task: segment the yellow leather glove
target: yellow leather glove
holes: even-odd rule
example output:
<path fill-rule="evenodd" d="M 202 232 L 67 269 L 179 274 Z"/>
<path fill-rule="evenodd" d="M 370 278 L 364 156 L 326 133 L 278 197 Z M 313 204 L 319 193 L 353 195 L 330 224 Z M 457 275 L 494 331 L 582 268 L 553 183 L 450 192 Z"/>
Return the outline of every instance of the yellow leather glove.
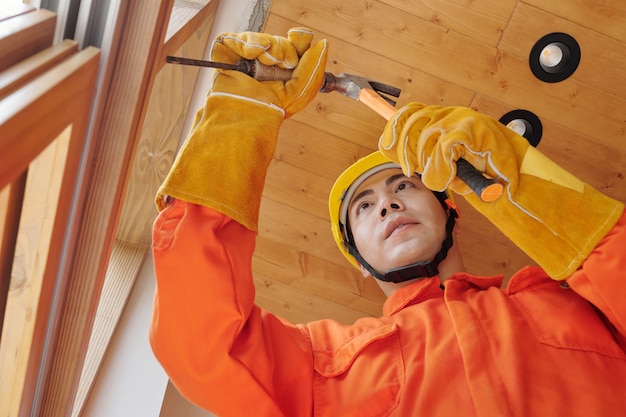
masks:
<path fill-rule="evenodd" d="M 313 33 L 307 28 L 294 28 L 289 31 L 287 38 L 261 33 L 227 33 L 218 36 L 212 45 L 211 59 L 219 62 L 234 63 L 241 59 L 256 59 L 267 65 L 277 65 L 283 68 L 293 68 L 292 78 L 287 81 L 258 81 L 243 73 L 231 70 L 216 70 L 204 106 L 196 113 L 192 129 L 156 197 L 157 209 L 162 210 L 165 206 L 165 195 L 216 209 L 253 231 L 257 231 L 259 207 L 267 168 L 273 155 L 280 125 L 284 119 L 303 109 L 315 96 L 321 87 L 324 77 L 328 43 L 324 39 L 311 46 Z"/>
<path fill-rule="evenodd" d="M 384 155 L 401 165 L 405 174 L 416 172 L 422 173 L 422 181 L 428 188 L 440 191 L 449 189 L 463 195 L 477 210 L 483 214 L 555 279 L 565 279 L 573 273 L 620 217 L 624 205 L 602 194 L 561 168 L 530 145 L 528 141 L 496 120 L 464 107 L 442 107 L 411 103 L 397 111 L 393 118 L 389 120 L 380 139 L 379 148 Z M 456 175 L 456 162 L 462 157 L 479 170 L 504 183 L 504 194 L 494 202 L 484 203 Z"/>

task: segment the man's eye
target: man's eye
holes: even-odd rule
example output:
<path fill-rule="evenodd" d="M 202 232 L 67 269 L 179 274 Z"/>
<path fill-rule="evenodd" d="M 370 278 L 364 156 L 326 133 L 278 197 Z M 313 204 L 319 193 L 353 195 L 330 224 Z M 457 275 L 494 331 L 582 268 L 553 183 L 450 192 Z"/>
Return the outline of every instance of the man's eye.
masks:
<path fill-rule="evenodd" d="M 370 204 L 367 202 L 360 202 L 357 208 L 357 212 L 359 213 L 365 210 L 370 207 Z"/>
<path fill-rule="evenodd" d="M 406 189 L 413 185 L 412 184 L 412 183 L 411 183 L 407 181 L 399 183 L 397 187 L 397 191 L 401 191 Z"/>

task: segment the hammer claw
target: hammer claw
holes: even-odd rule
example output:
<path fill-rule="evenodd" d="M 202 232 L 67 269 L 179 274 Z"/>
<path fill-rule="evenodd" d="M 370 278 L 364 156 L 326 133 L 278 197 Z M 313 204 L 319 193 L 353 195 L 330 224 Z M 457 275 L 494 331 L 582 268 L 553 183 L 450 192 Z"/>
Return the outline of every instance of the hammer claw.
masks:
<path fill-rule="evenodd" d="M 390 85 L 375 81 L 369 81 L 369 83 L 374 91 L 378 92 L 379 94 L 383 93 L 397 98 L 398 97 L 400 96 L 401 90 L 398 88 Z"/>
<path fill-rule="evenodd" d="M 330 73 L 326 73 L 324 84 L 320 90 L 322 92 L 330 92 L 335 91 L 355 100 L 358 100 L 364 90 L 370 90 L 376 93 L 390 105 L 395 106 L 396 101 L 386 96 L 399 97 L 401 89 L 379 82 L 367 79 L 363 77 L 351 74 L 344 73 L 337 75 Z"/>

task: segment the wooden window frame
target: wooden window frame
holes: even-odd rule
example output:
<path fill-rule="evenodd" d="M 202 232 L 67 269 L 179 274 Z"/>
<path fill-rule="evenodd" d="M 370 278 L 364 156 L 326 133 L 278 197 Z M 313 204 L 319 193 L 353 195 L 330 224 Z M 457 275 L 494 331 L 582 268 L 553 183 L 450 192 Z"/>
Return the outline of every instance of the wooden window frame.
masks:
<path fill-rule="evenodd" d="M 67 416 L 80 414 L 83 397 L 75 404 L 97 309 L 100 304 L 107 273 L 111 274 L 112 264 L 118 261 L 116 241 L 124 239 L 119 248 L 130 247 L 139 250 L 129 250 L 136 266 L 150 246 L 145 240 L 156 212 L 145 217 L 139 235 L 118 233 L 118 229 L 123 231 L 125 196 L 132 183 L 134 157 L 141 139 L 141 133 L 148 111 L 148 104 L 154 83 L 165 62 L 165 56 L 182 51 L 188 39 L 197 37 L 201 26 L 205 35 L 207 20 L 211 25 L 219 0 L 179 1 L 192 10 L 198 3 L 197 10 L 177 15 L 175 5 L 178 0 L 140 0 L 129 2 L 112 0 L 111 19 L 101 46 L 99 67 L 95 65 L 97 93 L 90 105 L 83 103 L 80 109 L 70 106 L 78 114 L 89 114 L 84 124 L 75 127 L 71 132 L 86 140 L 78 157 L 72 157 L 72 166 L 75 170 L 71 187 L 65 190 L 69 200 L 62 208 L 64 222 L 59 222 L 61 240 L 54 245 L 54 254 L 59 260 L 54 271 L 56 275 L 54 297 L 44 310 L 50 314 L 41 326 L 37 351 L 29 368 L 29 377 L 25 384 L 18 416 Z M 132 277 L 121 296 L 125 300 L 132 287 Z M 173 135 L 169 146 L 177 147 L 181 137 Z M 206 45 L 196 42 L 195 53 L 202 53 Z M 78 54 L 95 53 L 95 48 L 87 47 Z M 185 69 L 188 77 L 197 75 L 197 69 Z M 142 240 L 140 244 L 127 241 L 132 237 Z M 124 302 L 117 307 L 121 314 Z M 41 101 L 42 108 L 46 108 L 46 101 Z"/>

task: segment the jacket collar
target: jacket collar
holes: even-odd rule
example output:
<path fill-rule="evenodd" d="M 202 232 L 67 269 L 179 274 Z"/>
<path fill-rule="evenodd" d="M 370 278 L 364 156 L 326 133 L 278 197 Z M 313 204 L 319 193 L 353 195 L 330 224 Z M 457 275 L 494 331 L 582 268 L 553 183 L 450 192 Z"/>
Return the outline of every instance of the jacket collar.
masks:
<path fill-rule="evenodd" d="M 390 296 L 385 302 L 383 306 L 383 314 L 387 316 L 392 315 L 409 306 L 423 302 L 433 298 L 442 297 L 444 292 L 441 281 L 437 275 L 435 277 L 420 279 L 406 286 L 399 289 Z M 494 286 L 501 287 L 504 277 L 501 275 L 484 277 L 471 275 L 466 273 L 458 273 L 448 278 L 447 282 L 456 282 L 452 285 L 468 288 L 486 289 Z"/>

